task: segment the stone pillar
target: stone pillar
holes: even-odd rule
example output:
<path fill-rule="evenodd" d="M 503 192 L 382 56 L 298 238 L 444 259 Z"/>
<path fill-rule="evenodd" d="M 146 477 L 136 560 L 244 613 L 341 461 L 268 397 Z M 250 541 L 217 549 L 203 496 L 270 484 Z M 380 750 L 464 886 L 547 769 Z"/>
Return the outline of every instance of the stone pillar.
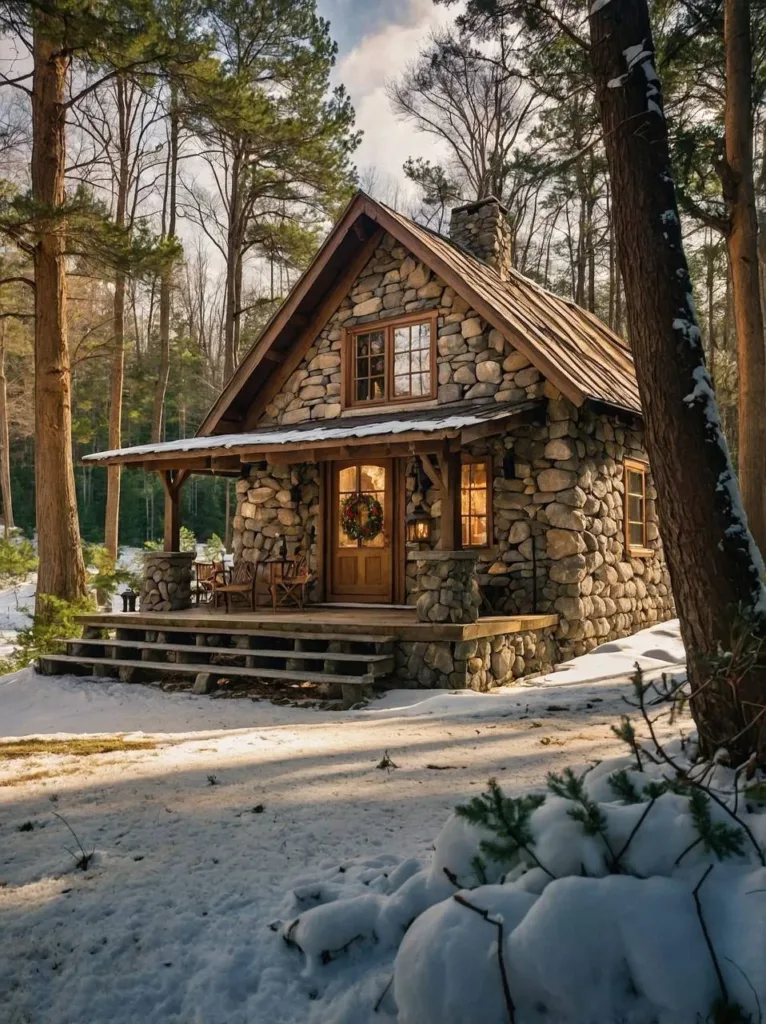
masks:
<path fill-rule="evenodd" d="M 431 622 L 471 623 L 478 620 L 481 597 L 476 573 L 477 553 L 470 550 L 453 551 L 434 550 L 409 552 L 408 558 L 415 561 L 415 588 L 412 595 L 415 599 L 419 621 Z"/>
<path fill-rule="evenodd" d="M 195 557 L 195 552 L 181 552 L 151 551 L 144 554 L 144 571 L 140 597 L 140 611 L 145 612 L 168 612 L 181 610 L 191 607 L 191 584 L 192 564 Z"/>

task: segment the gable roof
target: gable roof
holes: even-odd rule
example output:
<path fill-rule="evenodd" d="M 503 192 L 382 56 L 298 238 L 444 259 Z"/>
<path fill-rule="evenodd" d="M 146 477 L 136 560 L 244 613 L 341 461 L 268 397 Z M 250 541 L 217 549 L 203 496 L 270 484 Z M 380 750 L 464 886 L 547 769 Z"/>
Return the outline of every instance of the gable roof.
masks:
<path fill-rule="evenodd" d="M 287 378 L 338 307 L 349 287 L 371 256 L 386 231 L 455 290 L 488 323 L 502 332 L 561 393 L 579 406 L 589 399 L 639 414 L 640 401 L 632 356 L 628 344 L 588 311 L 548 291 L 513 270 L 506 281 L 494 269 L 447 238 L 413 221 L 358 191 L 312 261 L 237 368 L 197 432 L 200 437 L 254 426 L 244 422 L 251 404 L 277 383 Z"/>

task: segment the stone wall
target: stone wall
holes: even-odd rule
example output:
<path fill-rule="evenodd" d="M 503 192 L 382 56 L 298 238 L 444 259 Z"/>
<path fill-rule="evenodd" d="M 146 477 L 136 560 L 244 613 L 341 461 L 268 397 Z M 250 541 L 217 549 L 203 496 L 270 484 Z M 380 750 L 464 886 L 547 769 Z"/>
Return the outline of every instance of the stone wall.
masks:
<path fill-rule="evenodd" d="M 472 623 L 477 621 L 480 613 L 481 597 L 475 572 L 476 556 L 472 551 L 431 551 L 409 552 L 409 559 L 415 563 L 415 586 L 409 598 L 415 601 L 419 622 L 431 622 Z"/>
<path fill-rule="evenodd" d="M 477 570 L 484 593 L 490 595 L 492 610 L 505 614 L 555 613 L 559 615 L 558 639 L 564 656 L 580 655 L 602 642 L 625 636 L 676 614 L 657 524 L 656 493 L 650 472 L 647 482 L 647 556 L 631 557 L 626 550 L 624 534 L 624 459 L 647 460 L 638 420 L 577 408 L 564 399 L 549 401 L 540 422 L 515 426 L 506 436 L 473 443 L 470 455 L 491 457 L 494 473 L 492 490 L 494 518 L 493 546 L 478 550 Z M 407 476 L 407 512 L 419 504 L 433 516 L 432 548 L 439 537 L 440 493 L 431 486 L 421 495 L 413 462 L 409 462 Z M 407 602 L 414 603 L 418 597 L 412 552 L 407 565 Z M 504 463 L 507 454 L 513 454 L 513 475 L 506 477 Z"/>
<path fill-rule="evenodd" d="M 404 685 L 426 688 L 468 688 L 484 692 L 495 686 L 508 683 L 527 674 L 548 672 L 560 658 L 558 645 L 554 638 L 552 628 L 527 632 L 506 634 L 461 641 L 436 640 L 429 642 L 398 642 L 395 649 L 395 678 Z"/>
<path fill-rule="evenodd" d="M 577 407 L 563 399 L 549 402 L 545 423 L 517 427 L 503 442 L 514 453 L 515 479 L 495 481 L 495 521 L 496 559 L 487 571 L 508 585 L 502 607 L 509 614 L 529 613 L 533 606 L 533 544 L 537 571 L 537 612 L 559 614 L 557 635 L 565 656 L 582 654 L 604 641 L 621 637 L 673 616 L 674 608 L 657 523 L 656 494 L 650 472 L 647 481 L 647 557 L 631 557 L 626 550 L 624 531 L 624 459 L 647 460 L 639 421 Z"/>
<path fill-rule="evenodd" d="M 543 381 L 541 375 L 497 330 L 491 328 L 466 302 L 403 247 L 387 234 L 337 310 L 280 392 L 267 407 L 262 423 L 292 424 L 309 420 L 338 418 L 341 414 L 341 353 L 343 329 L 420 311 L 437 310 L 437 350 L 438 404 L 470 399 L 482 402 L 519 402 L 542 395 Z M 354 414 L 364 414 L 365 405 L 354 406 Z M 379 411 L 380 406 L 373 406 L 369 411 Z"/>
<path fill-rule="evenodd" d="M 182 610 L 191 607 L 191 586 L 192 564 L 195 556 L 194 552 L 175 552 L 153 551 L 144 553 L 144 567 L 139 602 L 139 611 L 168 612 Z"/>
<path fill-rule="evenodd" d="M 250 467 L 248 477 L 237 481 L 237 505 L 233 523 L 233 550 L 235 560 L 243 559 L 255 562 L 261 562 L 276 556 L 284 538 L 288 555 L 298 551 L 309 554 L 310 567 L 315 569 L 317 565 L 317 519 L 319 512 L 319 467 L 314 463 L 303 463 L 291 465 L 272 465 L 258 463 Z"/>

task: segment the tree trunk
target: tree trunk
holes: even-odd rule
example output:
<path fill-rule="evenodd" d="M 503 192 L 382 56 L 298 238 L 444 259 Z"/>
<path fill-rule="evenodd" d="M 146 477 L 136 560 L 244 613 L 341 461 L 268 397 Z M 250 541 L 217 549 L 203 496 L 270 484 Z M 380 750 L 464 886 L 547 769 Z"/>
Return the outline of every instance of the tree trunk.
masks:
<path fill-rule="evenodd" d="M 706 755 L 725 745 L 737 765 L 755 749 L 766 754 L 765 720 L 755 721 L 764 694 L 763 677 L 755 670 L 736 676 L 743 666 L 714 673 L 722 664 L 719 651 L 734 651 L 738 631 L 752 624 L 762 628 L 766 603 L 762 581 L 763 563 L 749 533 L 704 359 L 701 334 L 696 318 L 671 169 L 667 131 L 646 0 L 613 2 L 591 7 L 592 60 L 612 189 L 612 208 L 625 293 L 629 330 L 643 408 L 647 447 L 657 490 L 660 526 L 689 663 L 693 712 Z"/>
<path fill-rule="evenodd" d="M 708 332 L 708 365 L 711 378 L 715 384 L 716 355 L 715 314 L 715 248 L 713 242 L 713 233 L 711 228 L 709 232 L 710 240 L 707 249 L 707 257 L 706 280 Z"/>
<path fill-rule="evenodd" d="M 738 469 L 743 500 L 751 531 L 762 552 L 766 552 L 766 380 L 766 349 L 760 287 L 757 235 L 757 219 L 753 172 L 753 122 L 751 88 L 752 65 L 749 0 L 724 0 L 724 40 L 726 59 L 725 131 L 726 155 L 722 178 L 730 225 L 727 241 L 731 271 L 734 315 L 737 338 L 739 393 Z"/>
<path fill-rule="evenodd" d="M 124 343 L 126 278 L 122 270 L 115 274 L 115 289 L 113 301 L 113 340 L 110 391 L 109 436 L 108 445 L 109 449 L 121 448 L 122 430 L 122 406 L 124 379 Z M 124 228 L 129 184 L 130 136 L 125 90 L 126 86 L 125 79 L 119 76 L 116 86 L 119 126 L 119 158 L 115 223 L 120 228 Z M 111 558 L 116 559 L 118 554 L 121 469 L 120 465 L 108 465 L 107 470 L 107 484 L 105 526 L 105 546 Z"/>
<path fill-rule="evenodd" d="M 160 279 L 159 314 L 159 339 L 160 345 L 158 374 L 154 397 L 151 433 L 152 443 L 162 441 L 164 411 L 170 370 L 170 326 L 173 272 L 173 266 L 168 266 L 163 270 Z M 176 232 L 177 178 L 179 151 L 179 119 L 176 86 L 170 85 L 170 115 L 169 148 L 166 189 L 166 209 L 163 213 L 163 236 L 173 238 Z M 165 221 L 165 212 L 167 216 L 167 225 Z"/>
<path fill-rule="evenodd" d="M 5 372 L 5 319 L 0 324 L 0 497 L 2 501 L 4 528 L 4 536 L 8 538 L 14 525 L 12 495 L 10 471 L 10 451 L 7 394 L 7 380 Z"/>
<path fill-rule="evenodd" d="M 85 597 L 86 579 L 80 540 L 72 451 L 71 412 L 71 377 L 67 330 L 67 287 L 65 257 L 65 224 L 58 211 L 64 200 L 66 150 L 65 135 L 66 112 L 64 106 L 70 61 L 45 34 L 45 15 L 38 15 L 33 40 L 33 93 L 32 98 L 33 140 L 31 162 L 32 195 L 35 203 L 49 211 L 50 217 L 41 216 L 34 253 L 35 281 L 35 465 L 36 515 L 39 563 L 36 612 L 39 620 L 48 617 L 51 609 L 45 598 L 52 597 L 73 601 Z"/>
<path fill-rule="evenodd" d="M 239 231 L 240 227 L 240 157 L 235 153 L 232 163 L 230 190 L 229 218 L 227 244 L 225 313 L 224 318 L 224 384 L 230 379 L 236 367 L 237 322 L 237 281 L 241 247 Z"/>

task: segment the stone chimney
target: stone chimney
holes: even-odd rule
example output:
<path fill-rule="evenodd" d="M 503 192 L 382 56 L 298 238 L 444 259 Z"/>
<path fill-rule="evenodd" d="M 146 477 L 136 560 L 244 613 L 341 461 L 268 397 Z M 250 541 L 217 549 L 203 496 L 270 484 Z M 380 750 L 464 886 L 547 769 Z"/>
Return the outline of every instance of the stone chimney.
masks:
<path fill-rule="evenodd" d="M 507 210 L 496 197 L 491 196 L 484 199 L 453 208 L 451 218 L 449 233 L 451 240 L 497 270 L 501 278 L 507 281 L 512 264 L 512 229 Z"/>

